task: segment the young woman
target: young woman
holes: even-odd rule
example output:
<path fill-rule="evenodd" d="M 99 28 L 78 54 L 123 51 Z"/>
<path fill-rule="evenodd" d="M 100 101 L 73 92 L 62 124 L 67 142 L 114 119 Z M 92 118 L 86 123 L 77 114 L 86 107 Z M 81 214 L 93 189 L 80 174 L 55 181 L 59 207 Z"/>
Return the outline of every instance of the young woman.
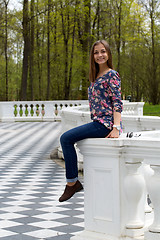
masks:
<path fill-rule="evenodd" d="M 88 90 L 88 96 L 92 122 L 83 125 L 72 129 L 66 132 L 61 136 L 60 140 L 62 148 L 65 161 L 66 173 L 67 184 L 63 194 L 59 199 L 60 203 L 69 199 L 77 192 L 83 189 L 82 184 L 78 181 L 78 176 L 77 157 L 75 149 L 74 144 L 79 141 L 88 138 L 118 138 L 121 130 L 121 116 L 122 108 L 120 78 L 118 73 L 113 70 L 112 59 L 111 51 L 107 42 L 103 40 L 99 40 L 92 45 L 90 56 L 90 72 L 89 76 L 91 84 Z"/>

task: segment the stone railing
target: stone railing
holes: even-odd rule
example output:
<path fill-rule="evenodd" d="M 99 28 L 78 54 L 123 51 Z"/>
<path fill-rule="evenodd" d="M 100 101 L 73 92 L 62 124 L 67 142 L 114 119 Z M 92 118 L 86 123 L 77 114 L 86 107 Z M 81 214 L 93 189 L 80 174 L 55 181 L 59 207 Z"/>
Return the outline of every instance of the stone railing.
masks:
<path fill-rule="evenodd" d="M 126 115 L 124 116 L 129 115 L 129 116 L 132 115 L 143 116 L 143 110 L 144 102 L 128 102 L 124 101 L 123 104 L 123 110 L 122 115 Z"/>
<path fill-rule="evenodd" d="M 61 101 L 22 101 L 4 102 L 0 102 L 0 121 L 53 121 L 57 121 L 61 120 L 60 111 L 66 108 L 71 107 L 87 105 L 84 108 L 86 111 L 89 110 L 88 101 L 86 100 L 63 100 Z M 124 109 L 125 115 L 139 115 L 139 116 L 143 115 L 143 107 L 144 103 L 131 103 L 127 101 L 124 101 Z"/>
<path fill-rule="evenodd" d="M 131 105 L 134 106 L 133 109 L 128 111 L 129 107 L 128 107 L 130 103 L 124 103 L 124 108 L 122 116 L 123 132 L 136 131 L 156 130 L 160 130 L 160 117 L 152 116 L 143 116 L 143 104 L 145 103 L 138 103 Z M 90 116 L 89 108 L 88 105 L 82 105 L 84 106 L 74 107 L 71 109 L 63 109 L 61 112 L 62 122 L 62 126 L 63 132 L 67 130 L 76 126 L 84 124 L 91 121 Z M 137 112 L 138 113 L 140 114 L 138 116 Z M 135 111 L 132 110 L 135 109 Z"/>
<path fill-rule="evenodd" d="M 61 110 L 67 107 L 77 106 L 81 105 L 88 104 L 87 100 L 64 100 L 60 101 L 24 101 L 4 102 L 0 102 L 0 121 L 4 122 L 7 121 L 57 121 L 61 120 L 60 111 Z"/>
<path fill-rule="evenodd" d="M 123 132 L 127 132 L 132 131 L 134 132 L 139 131 L 147 131 L 156 130 L 160 130 L 160 117 L 152 116 L 126 116 L 124 115 L 122 116 Z"/>
<path fill-rule="evenodd" d="M 125 133 L 118 139 L 89 139 L 83 140 L 78 143 L 78 146 L 84 158 L 84 210 L 85 227 L 84 231 L 71 238 L 71 240 L 160 240 L 160 131 L 151 131 L 149 132 L 136 132 L 132 138 L 127 138 Z M 149 193 L 149 198 L 152 204 L 152 208 L 146 204 L 147 192 Z"/>

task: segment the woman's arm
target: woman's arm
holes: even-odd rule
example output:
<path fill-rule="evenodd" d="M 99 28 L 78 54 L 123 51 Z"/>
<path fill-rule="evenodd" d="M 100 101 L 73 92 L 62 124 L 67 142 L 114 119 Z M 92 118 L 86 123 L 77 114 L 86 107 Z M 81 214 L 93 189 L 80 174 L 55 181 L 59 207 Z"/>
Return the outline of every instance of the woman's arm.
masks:
<path fill-rule="evenodd" d="M 108 138 L 118 138 L 119 136 L 119 130 L 117 128 L 113 127 L 113 130 L 105 137 Z M 113 113 L 114 119 L 114 125 L 120 126 L 121 114 L 120 112 L 115 112 Z"/>
<path fill-rule="evenodd" d="M 121 118 L 121 114 L 123 106 L 121 98 L 121 82 L 119 74 L 117 72 L 116 74 L 114 73 L 111 77 L 109 82 L 110 96 L 112 98 L 113 118 L 114 120 L 113 125 L 115 125 L 120 126 Z M 113 127 L 113 129 L 109 134 L 107 137 L 108 138 L 118 138 L 119 136 L 119 130 L 115 127 Z"/>

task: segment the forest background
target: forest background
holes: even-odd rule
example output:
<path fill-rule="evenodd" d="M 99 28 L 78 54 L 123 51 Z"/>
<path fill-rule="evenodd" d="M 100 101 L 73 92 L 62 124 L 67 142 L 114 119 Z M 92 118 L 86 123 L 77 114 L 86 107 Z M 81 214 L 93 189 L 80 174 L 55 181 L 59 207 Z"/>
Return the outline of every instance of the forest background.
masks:
<path fill-rule="evenodd" d="M 89 84 L 88 78 L 89 64 L 89 53 L 92 43 L 99 39 L 103 39 L 107 40 L 111 47 L 114 67 L 120 74 L 122 83 L 122 95 L 124 100 L 130 94 L 133 101 L 143 101 L 155 104 L 160 104 L 160 1 L 156 0 L 48 0 L 22 0 L 21 7 L 9 8 L 10 0 L 0 0 L 0 101 L 29 100 L 49 100 L 72 99 L 87 99 L 87 88 Z"/>

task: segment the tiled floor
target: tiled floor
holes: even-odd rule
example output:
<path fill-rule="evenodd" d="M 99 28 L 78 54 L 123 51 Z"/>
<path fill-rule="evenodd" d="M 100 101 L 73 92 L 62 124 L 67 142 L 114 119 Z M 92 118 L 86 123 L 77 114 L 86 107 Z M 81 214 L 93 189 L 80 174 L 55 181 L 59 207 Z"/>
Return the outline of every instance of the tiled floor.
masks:
<path fill-rule="evenodd" d="M 63 203 L 59 203 L 58 199 L 62 192 L 65 186 L 64 169 L 58 165 L 48 157 L 51 151 L 58 146 L 58 139 L 60 132 L 60 123 L 55 122 L 47 123 L 35 123 L 0 123 L 0 240 L 45 240 L 69 240 L 71 236 L 75 235 L 77 232 L 82 231 L 84 226 L 83 191 L 76 194 L 73 198 L 68 201 Z"/>

